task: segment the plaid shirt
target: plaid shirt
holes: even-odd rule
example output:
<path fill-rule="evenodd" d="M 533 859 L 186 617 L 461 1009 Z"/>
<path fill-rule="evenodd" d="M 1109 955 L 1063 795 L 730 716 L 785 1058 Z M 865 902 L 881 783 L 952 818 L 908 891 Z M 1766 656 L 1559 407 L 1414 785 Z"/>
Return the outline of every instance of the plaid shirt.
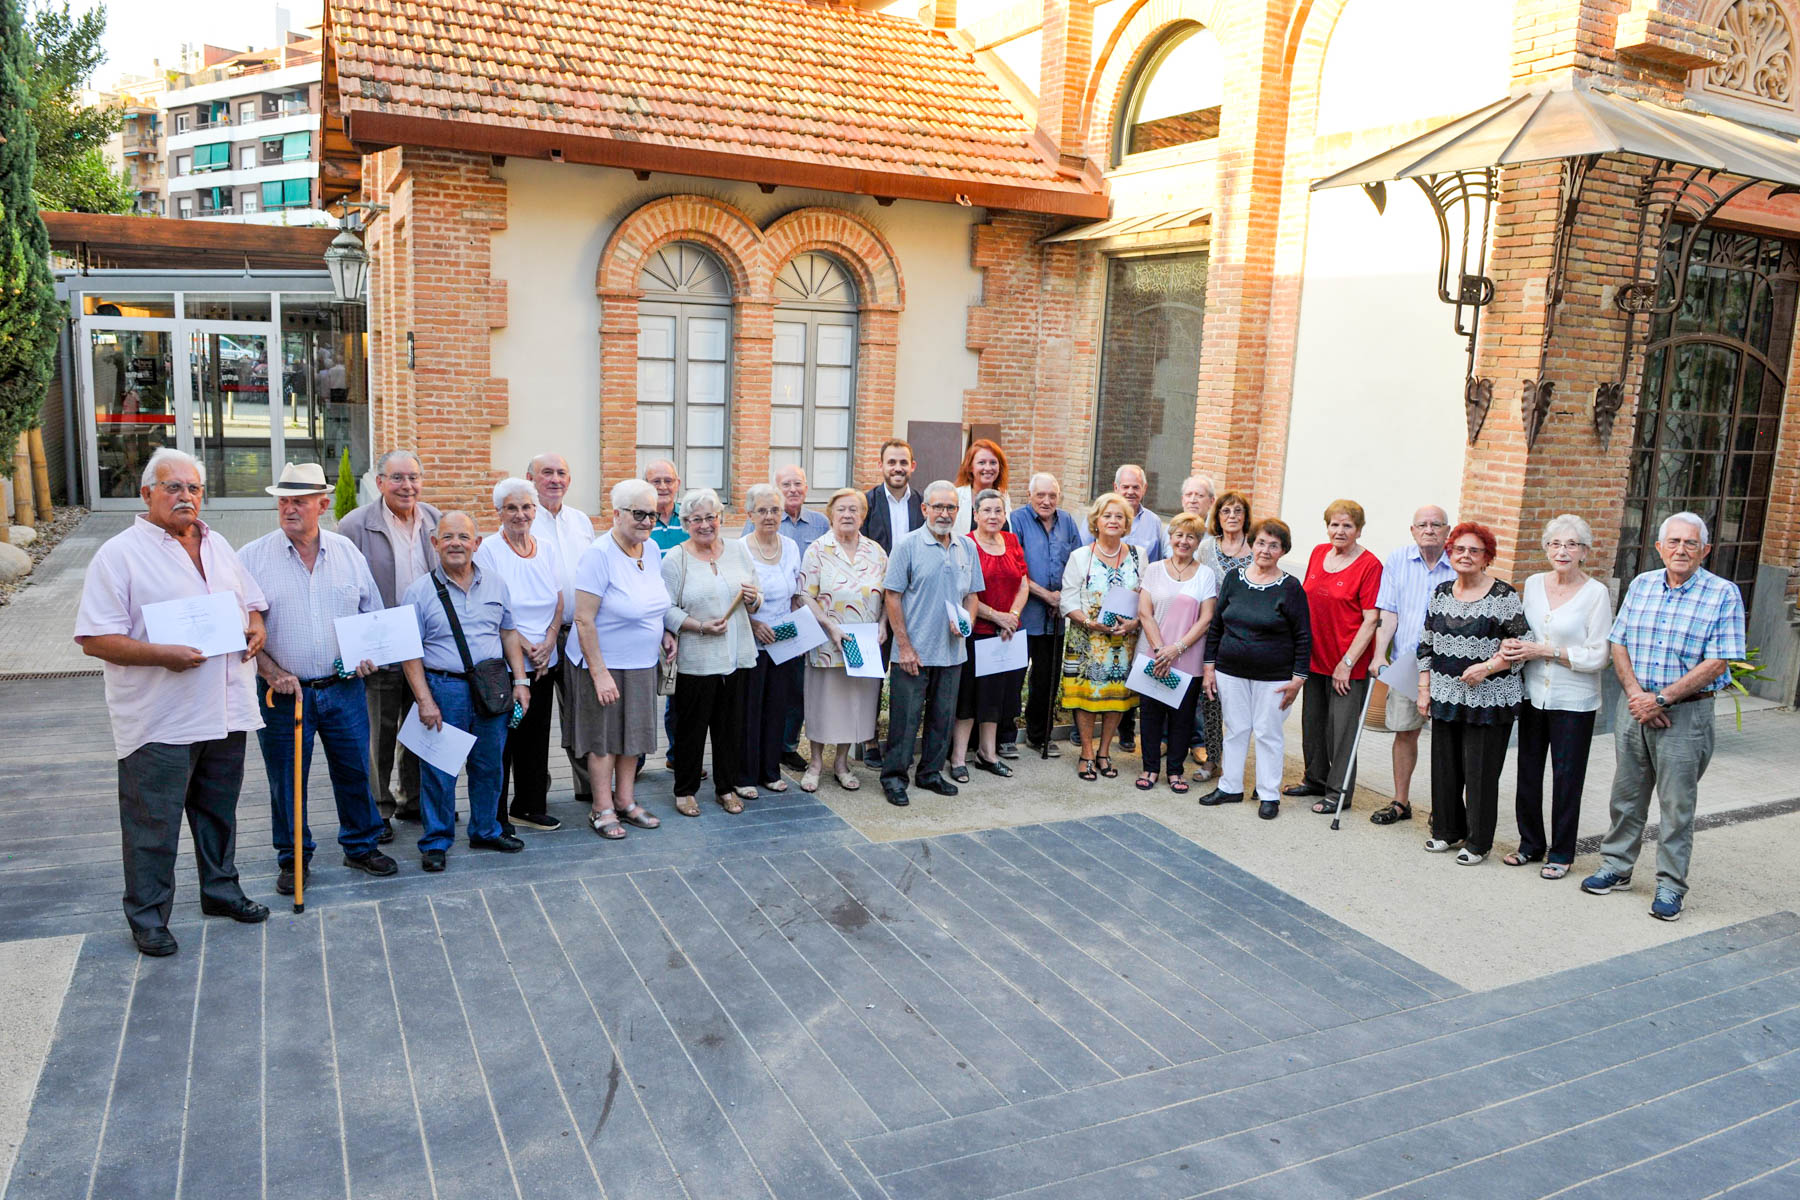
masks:
<path fill-rule="evenodd" d="M 1745 611 L 1738 587 L 1701 567 L 1682 588 L 1670 588 L 1664 569 L 1642 573 L 1631 582 L 1610 632 L 1609 641 L 1624 647 L 1640 684 L 1652 692 L 1669 687 L 1705 659 L 1743 660 L 1746 653 Z M 1706 690 L 1722 691 L 1732 679 L 1728 670 Z"/>

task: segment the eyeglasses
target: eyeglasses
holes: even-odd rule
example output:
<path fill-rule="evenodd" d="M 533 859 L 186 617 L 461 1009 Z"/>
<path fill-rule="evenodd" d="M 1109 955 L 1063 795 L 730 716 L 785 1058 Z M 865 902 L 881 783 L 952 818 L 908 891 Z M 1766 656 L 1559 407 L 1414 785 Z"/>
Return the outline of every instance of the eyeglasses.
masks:
<path fill-rule="evenodd" d="M 1450 554 L 1455 555 L 1478 556 L 1485 553 L 1485 548 L 1481 546 L 1457 545 L 1450 548 Z"/>
<path fill-rule="evenodd" d="M 703 526 L 718 525 L 719 519 L 717 514 L 711 515 L 697 515 L 684 518 L 684 523 L 698 527 Z"/>
<path fill-rule="evenodd" d="M 1415 523 L 1413 527 L 1422 530 L 1447 528 L 1447 522 L 1429 521 L 1421 521 Z"/>
<path fill-rule="evenodd" d="M 1682 539 L 1668 538 L 1663 543 L 1670 549 L 1685 549 L 1691 552 L 1698 552 L 1702 547 L 1702 542 L 1697 539 Z"/>
<path fill-rule="evenodd" d="M 768 507 L 764 506 L 752 510 L 752 515 L 759 517 L 764 517 L 774 515 L 778 515 L 783 511 L 778 507 Z"/>
<path fill-rule="evenodd" d="M 416 484 L 420 482 L 422 477 L 420 474 L 387 474 L 379 476 L 394 484 Z"/>
<path fill-rule="evenodd" d="M 932 504 L 923 506 L 928 511 L 936 513 L 955 513 L 960 505 L 954 504 Z"/>
<path fill-rule="evenodd" d="M 1586 548 L 1584 544 L 1576 541 L 1554 540 L 1546 544 L 1546 549 L 1553 552 L 1561 550 L 1574 551 Z"/>
<path fill-rule="evenodd" d="M 153 486 L 169 496 L 176 497 L 184 495 L 201 496 L 204 492 L 204 485 L 199 483 L 185 483 L 174 481 L 160 481 Z"/>
<path fill-rule="evenodd" d="M 635 523 L 642 524 L 653 522 L 657 515 L 655 510 L 626 509 L 621 511 L 630 517 Z"/>

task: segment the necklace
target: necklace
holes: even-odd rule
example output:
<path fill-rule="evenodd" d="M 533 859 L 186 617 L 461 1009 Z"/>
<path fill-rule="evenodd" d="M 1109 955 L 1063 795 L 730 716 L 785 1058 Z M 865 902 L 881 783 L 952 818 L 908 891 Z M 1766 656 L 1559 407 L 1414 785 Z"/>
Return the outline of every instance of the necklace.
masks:
<path fill-rule="evenodd" d="M 1116 568 L 1122 564 L 1126 550 L 1125 545 L 1122 541 L 1112 555 L 1112 560 L 1109 562 L 1108 553 L 1101 550 L 1097 541 L 1094 546 L 1094 556 L 1106 565 Z"/>
<path fill-rule="evenodd" d="M 633 553 L 631 548 L 621 541 L 616 530 L 610 535 L 616 545 L 625 556 L 633 561 L 636 568 L 639 572 L 644 571 L 643 553 L 641 543 L 637 548 L 637 553 Z"/>
<path fill-rule="evenodd" d="M 1184 582 L 1192 578 L 1198 567 L 1198 559 L 1190 559 L 1187 565 L 1187 573 L 1183 575 L 1177 575 L 1174 561 L 1172 558 L 1166 565 L 1165 570 L 1171 580 L 1177 582 Z"/>
<path fill-rule="evenodd" d="M 748 540 L 754 554 L 762 561 L 770 563 L 778 563 L 783 554 L 783 548 L 780 543 L 780 535 L 777 535 L 777 541 L 772 551 L 765 552 L 760 543 L 755 537 Z"/>

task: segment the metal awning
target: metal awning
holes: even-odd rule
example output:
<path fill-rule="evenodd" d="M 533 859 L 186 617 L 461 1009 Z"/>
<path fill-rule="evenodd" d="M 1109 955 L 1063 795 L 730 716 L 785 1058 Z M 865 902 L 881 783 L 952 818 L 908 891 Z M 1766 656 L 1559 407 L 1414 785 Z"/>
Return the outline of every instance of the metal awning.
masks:
<path fill-rule="evenodd" d="M 1593 90 L 1579 83 L 1555 87 L 1540 87 L 1513 94 L 1310 185 L 1313 190 L 1612 153 L 1630 153 L 1780 184 L 1800 185 L 1800 141 L 1734 120 Z"/>
<path fill-rule="evenodd" d="M 1211 211 L 1207 208 L 1196 208 L 1184 211 L 1160 212 L 1113 218 L 1074 227 L 1040 239 L 1040 245 L 1084 241 L 1094 241 L 1117 237 L 1150 234 L 1190 228 L 1210 221 Z"/>

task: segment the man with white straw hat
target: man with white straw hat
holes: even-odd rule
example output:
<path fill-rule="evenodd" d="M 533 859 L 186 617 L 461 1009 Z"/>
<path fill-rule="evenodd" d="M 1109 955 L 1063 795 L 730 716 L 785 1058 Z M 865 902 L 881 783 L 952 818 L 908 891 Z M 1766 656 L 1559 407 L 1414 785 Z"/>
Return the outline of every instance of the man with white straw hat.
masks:
<path fill-rule="evenodd" d="M 351 665 L 340 660 L 335 619 L 381 609 L 383 602 L 365 558 L 348 538 L 320 529 L 320 519 L 331 503 L 333 490 L 318 463 L 287 464 L 267 492 L 276 497 L 279 528 L 243 547 L 238 556 L 267 599 L 267 641 L 255 661 L 264 686 L 257 693 L 264 725 L 258 735 L 269 781 L 274 843 L 279 867 L 277 892 L 292 895 L 295 881 L 293 789 L 295 696 L 300 696 L 303 814 L 315 732 L 325 751 L 339 818 L 339 840 L 346 866 L 380 877 L 396 874 L 398 864 L 376 847 L 384 826 L 369 783 L 368 722 L 363 679 L 378 668 L 367 660 Z M 309 825 L 303 829 L 303 867 L 309 874 L 314 845 Z"/>

